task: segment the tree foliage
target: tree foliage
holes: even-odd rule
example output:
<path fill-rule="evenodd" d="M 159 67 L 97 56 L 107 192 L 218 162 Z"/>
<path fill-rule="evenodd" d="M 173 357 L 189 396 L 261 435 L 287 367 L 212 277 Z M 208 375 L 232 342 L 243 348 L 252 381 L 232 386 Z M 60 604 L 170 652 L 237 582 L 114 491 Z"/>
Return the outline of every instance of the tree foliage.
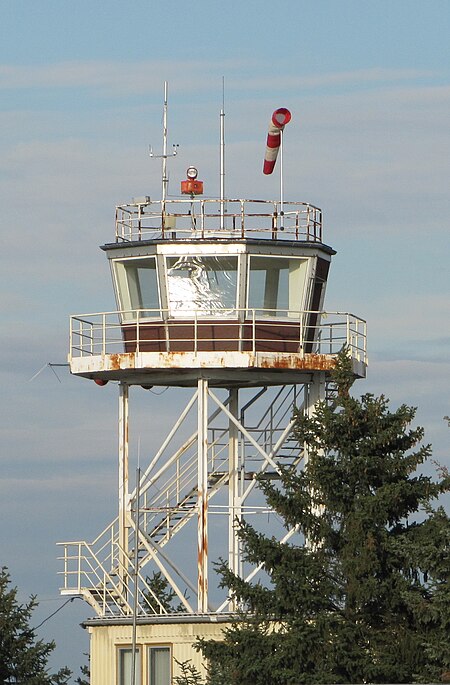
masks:
<path fill-rule="evenodd" d="M 185 612 L 185 606 L 180 602 L 177 603 L 177 596 L 175 592 L 170 586 L 167 580 L 160 571 L 157 571 L 146 577 L 146 584 L 149 589 L 142 592 L 148 607 L 152 612 L 157 614 L 163 611 L 170 613 L 181 613 Z"/>
<path fill-rule="evenodd" d="M 17 588 L 10 587 L 10 575 L 4 566 L 0 573 L 0 683 L 5 684 L 13 683 L 19 685 L 62 685 L 68 682 L 71 672 L 65 667 L 55 674 L 49 674 L 47 666 L 49 657 L 55 647 L 54 642 L 45 642 L 36 638 L 35 630 L 29 625 L 32 614 L 37 605 L 36 598 L 32 596 L 27 604 L 20 604 L 17 599 Z"/>
<path fill-rule="evenodd" d="M 242 617 L 225 633 L 224 642 L 201 641 L 198 646 L 209 660 L 211 685 L 282 685 L 304 683 L 386 683 L 429 682 L 445 680 L 450 670 L 449 630 L 450 626 L 450 520 L 442 508 L 431 506 L 450 485 L 448 473 L 433 479 L 417 471 L 430 454 L 430 447 L 422 444 L 423 429 L 411 427 L 416 411 L 405 404 L 391 412 L 386 399 L 367 394 L 356 400 L 349 392 L 353 380 L 345 352 L 340 355 L 334 379 L 338 390 L 334 404 L 319 402 L 311 418 L 297 411 L 295 433 L 300 445 L 305 445 L 308 458 L 302 473 L 284 469 L 280 484 L 261 479 L 260 485 L 270 505 L 283 519 L 287 529 L 297 528 L 297 540 L 282 543 L 256 531 L 247 521 L 238 527 L 247 562 L 261 564 L 270 582 L 248 583 L 234 575 L 224 562 L 219 567 L 222 585 L 229 588 L 242 607 Z"/>
<path fill-rule="evenodd" d="M 80 667 L 80 671 L 81 675 L 77 677 L 75 681 L 76 685 L 90 685 L 90 669 L 89 665 L 83 665 Z M 88 658 L 88 662 L 90 662 L 89 654 L 85 654 Z"/>
<path fill-rule="evenodd" d="M 203 680 L 199 671 L 189 660 L 183 661 L 181 662 L 177 660 L 180 671 L 179 675 L 174 677 L 174 681 L 175 685 L 202 685 Z"/>

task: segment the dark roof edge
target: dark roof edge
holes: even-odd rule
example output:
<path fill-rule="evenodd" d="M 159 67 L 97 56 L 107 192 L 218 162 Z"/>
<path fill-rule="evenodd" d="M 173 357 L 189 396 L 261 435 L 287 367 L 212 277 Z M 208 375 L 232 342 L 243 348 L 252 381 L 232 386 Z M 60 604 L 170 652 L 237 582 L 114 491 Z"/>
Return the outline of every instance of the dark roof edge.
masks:
<path fill-rule="evenodd" d="M 116 249 L 121 249 L 129 247 L 140 247 L 148 245 L 167 244 L 180 244 L 193 242 L 197 243 L 217 245 L 218 244 L 231 244 L 236 243 L 254 245 L 268 245 L 297 247 L 301 246 L 310 249 L 316 248 L 335 256 L 336 252 L 331 246 L 321 242 L 294 240 L 287 240 L 283 239 L 279 240 L 269 239 L 247 238 L 235 238 L 237 239 L 228 238 L 202 239 L 200 242 L 199 239 L 181 239 L 173 240 L 160 238 L 158 239 L 117 242 L 104 244 L 99 247 L 104 251 L 108 251 Z"/>
<path fill-rule="evenodd" d="M 238 620 L 240 618 L 235 614 L 228 613 L 226 614 L 175 614 L 159 615 L 139 616 L 136 619 L 136 625 L 144 625 L 148 624 L 152 625 L 163 624 L 191 624 L 214 623 L 225 623 Z M 103 617 L 87 619 L 80 624 L 83 628 L 100 626 L 133 625 L 133 617 L 129 617 L 113 617 L 109 618 Z"/>

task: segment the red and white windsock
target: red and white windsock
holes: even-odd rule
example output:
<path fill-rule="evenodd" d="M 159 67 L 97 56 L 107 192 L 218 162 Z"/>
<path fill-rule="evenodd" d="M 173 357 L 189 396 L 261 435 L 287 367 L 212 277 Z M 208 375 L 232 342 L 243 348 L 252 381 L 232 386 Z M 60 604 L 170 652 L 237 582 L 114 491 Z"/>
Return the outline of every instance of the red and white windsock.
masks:
<path fill-rule="evenodd" d="M 281 141 L 281 132 L 285 126 L 291 119 L 291 114 L 289 110 L 285 108 L 278 108 L 273 114 L 269 126 L 263 169 L 263 173 L 267 175 L 271 174 L 274 169 Z"/>

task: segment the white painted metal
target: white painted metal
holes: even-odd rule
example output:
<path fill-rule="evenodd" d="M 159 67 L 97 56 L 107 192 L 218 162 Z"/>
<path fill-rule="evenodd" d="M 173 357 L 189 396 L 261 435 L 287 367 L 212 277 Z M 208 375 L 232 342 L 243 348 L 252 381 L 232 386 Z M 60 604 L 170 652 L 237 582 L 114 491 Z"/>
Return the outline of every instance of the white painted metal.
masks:
<path fill-rule="evenodd" d="M 235 421 L 229 420 L 228 432 L 229 436 L 228 457 L 228 562 L 230 570 L 239 576 L 240 570 L 240 544 L 238 534 L 238 524 L 242 519 L 242 515 L 240 497 L 240 482 L 245 474 L 240 468 L 238 446 L 239 448 L 237 421 L 239 414 L 239 405 L 238 388 L 233 388 L 229 394 L 230 400 L 229 404 L 230 414 L 234 417 Z M 237 608 L 233 597 L 230 597 L 229 610 L 233 611 Z"/>
<path fill-rule="evenodd" d="M 283 201 L 283 231 L 281 231 L 280 215 L 281 209 L 280 202 L 275 200 L 231 199 L 192 198 L 168 199 L 158 201 L 150 200 L 146 203 L 144 214 L 142 203 L 134 203 L 117 206 L 116 211 L 116 243 L 172 237 L 173 229 L 172 219 L 176 219 L 176 238 L 197 238 L 206 239 L 210 236 L 228 238 L 264 238 L 322 243 L 322 209 L 308 203 Z M 226 204 L 226 214 L 221 211 Z M 193 224 L 193 216 L 198 219 Z"/>
<path fill-rule="evenodd" d="M 129 552 L 128 545 L 129 531 L 128 520 L 130 511 L 129 484 L 129 444 L 128 440 L 129 436 L 129 422 L 128 405 L 129 393 L 127 383 L 119 383 L 119 443 L 118 447 L 119 463 L 118 491 L 119 509 L 118 567 L 119 589 L 120 595 L 128 600 L 127 594 L 129 566 Z"/>
<path fill-rule="evenodd" d="M 224 219 L 225 215 L 225 119 L 224 104 L 222 104 L 222 108 L 220 112 L 220 215 L 221 217 L 220 226 L 221 231 L 225 228 L 225 223 Z"/>
<path fill-rule="evenodd" d="M 208 384 L 206 379 L 200 378 L 198 382 L 198 481 L 197 489 L 198 493 L 198 508 L 197 515 L 198 521 L 197 532 L 198 586 L 198 611 L 205 614 L 208 610 L 208 432 L 207 428 L 208 412 Z"/>
<path fill-rule="evenodd" d="M 268 318 L 265 326 L 269 329 L 277 330 L 282 322 L 298 323 L 298 352 L 301 353 L 308 341 L 306 338 L 307 330 L 314 329 L 314 341 L 312 351 L 316 354 L 334 355 L 344 346 L 348 347 L 351 357 L 362 363 L 367 365 L 367 349 L 366 345 L 367 327 L 364 320 L 350 313 L 305 310 L 301 311 L 283 310 L 270 310 L 270 319 L 263 309 L 235 308 L 232 316 L 227 318 L 226 324 L 235 330 L 236 354 L 245 342 L 254 354 L 258 340 L 255 325 L 249 326 L 244 336 L 242 329 L 242 317 L 252 320 Z M 161 312 L 165 322 L 168 348 L 170 339 L 170 331 L 181 324 L 177 319 L 169 319 L 169 310 L 140 310 L 136 309 L 84 314 L 71 317 L 71 345 L 69 353 L 69 360 L 72 372 L 80 373 L 75 365 L 80 358 L 102 358 L 106 355 L 116 355 L 124 353 L 124 343 L 120 333 L 121 319 L 131 315 L 137 326 L 136 338 L 130 342 L 136 345 L 136 353 L 153 355 L 151 366 L 165 368 L 173 364 L 174 353 L 169 357 L 164 353 L 141 352 L 142 343 L 146 340 L 140 336 L 140 326 L 147 322 L 158 322 L 161 318 Z M 192 319 L 193 334 L 190 334 L 187 325 L 184 339 L 192 351 L 188 354 L 201 355 L 202 351 L 198 349 L 200 340 L 206 341 L 200 332 L 212 323 L 211 318 L 205 318 L 201 312 L 194 312 Z M 222 361 L 217 356 L 225 353 L 220 350 L 220 343 L 229 343 L 229 338 L 222 340 L 214 338 L 218 352 L 208 351 L 204 357 L 202 365 L 213 367 Z M 303 326 L 306 318 L 317 313 L 320 321 L 314 325 Z M 188 361 L 190 366 L 193 361 L 192 355 Z M 280 343 L 285 341 L 280 336 Z M 232 363 L 231 356 L 228 361 Z"/>
<path fill-rule="evenodd" d="M 162 573 L 188 613 L 210 613 L 234 606 L 220 600 L 215 609 L 208 590 L 208 541 L 213 539 L 207 527 L 223 519 L 227 522 L 230 566 L 236 572 L 243 573 L 233 516 L 252 517 L 260 513 L 268 514 L 269 510 L 250 497 L 256 492 L 254 476 L 259 473 L 277 472 L 280 455 L 285 463 L 298 464 L 301 458 L 298 445 L 289 446 L 287 442 L 292 426 L 292 404 L 302 405 L 304 392 L 293 392 L 296 388 L 282 387 L 271 400 L 265 403 L 261 414 L 254 423 L 244 412 L 254 408 L 249 401 L 240 412 L 238 388 L 230 390 L 226 401 L 221 401 L 202 378 L 187 405 L 192 412 L 197 404 L 197 434 L 183 439 L 180 446 L 169 452 L 184 422 L 179 420 L 163 442 L 164 449 L 158 450 L 153 470 L 142 475 L 139 487 L 140 492 L 139 559 L 137 573 L 133 563 L 123 555 L 123 548 L 131 550 L 136 538 L 136 517 L 131 514 L 137 509 L 136 492 L 131 493 L 127 519 L 122 526 L 118 518 L 94 543 L 77 542 L 64 544 L 64 593 L 84 595 L 99 616 L 131 616 L 135 603 L 139 616 L 166 612 L 152 597 L 153 608 L 149 607 L 146 597 L 152 595 L 144 576 L 152 566 Z M 176 557 L 172 542 L 179 532 L 197 520 L 197 540 L 183 533 L 185 548 L 182 564 Z M 189 555 L 196 557 L 199 567 L 197 582 L 190 579 L 186 559 Z M 256 405 L 268 395 L 258 391 Z M 216 407 L 208 417 L 208 401 Z M 244 478 L 253 478 L 244 492 Z M 116 580 L 115 571 L 121 568 L 120 583 Z M 223 492 L 227 493 L 225 500 L 219 501 Z M 122 401 L 122 414 L 128 404 Z M 122 540 L 127 530 L 128 541 Z M 123 482 L 129 480 L 124 471 Z M 157 484 L 159 493 L 152 492 Z M 129 398 L 123 387 L 122 394 Z"/>
<path fill-rule="evenodd" d="M 167 170 L 167 120 L 168 98 L 168 84 L 166 80 L 164 83 L 164 98 L 163 121 L 163 142 L 162 165 L 162 194 L 163 212 L 164 210 L 165 204 L 167 196 L 167 187 L 168 183 Z"/>

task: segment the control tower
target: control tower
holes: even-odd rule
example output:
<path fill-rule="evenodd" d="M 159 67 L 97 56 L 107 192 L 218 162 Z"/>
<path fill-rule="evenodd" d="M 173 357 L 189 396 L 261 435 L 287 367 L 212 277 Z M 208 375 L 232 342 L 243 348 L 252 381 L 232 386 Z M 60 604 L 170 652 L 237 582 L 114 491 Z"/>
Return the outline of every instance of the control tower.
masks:
<path fill-rule="evenodd" d="M 220 591 L 211 565 L 220 557 L 228 559 L 231 570 L 245 578 L 256 578 L 259 570 L 244 564 L 236 531 L 239 520 L 250 520 L 283 541 L 294 534 L 276 526 L 257 486 L 258 477 L 276 479 L 284 465 L 301 469 L 306 455 L 292 437 L 294 407 L 312 413 L 315 403 L 330 396 L 330 374 L 338 353 L 345 345 L 356 377 L 366 376 L 366 322 L 350 313 L 324 311 L 324 300 L 331 258 L 336 252 L 323 241 L 321 210 L 308 203 L 279 200 L 206 199 L 195 169 L 190 167 L 179 198 L 154 200 L 147 196 L 116 208 L 114 238 L 101 247 L 110 264 L 117 311 L 71 316 L 69 361 L 71 373 L 102 385 L 113 381 L 118 386 L 118 469 L 117 518 L 93 540 L 62 543 L 62 594 L 83 596 L 95 615 L 85 623 L 91 634 L 91 676 L 93 685 L 131 682 L 127 674 L 132 660 L 132 644 L 136 644 L 136 665 L 143 683 L 168 685 L 180 661 L 201 658 L 191 649 L 197 635 L 219 638 L 222 625 L 231 620 L 236 608 L 224 590 Z M 142 460 L 138 480 L 129 471 L 130 418 L 133 407 L 153 399 L 147 390 L 160 387 L 185 388 L 190 396 L 183 410 L 173 416 L 173 428 L 164 436 L 148 412 L 148 431 L 161 438 L 161 446 Z M 170 607 L 154 589 L 156 576 L 175 600 Z"/>

